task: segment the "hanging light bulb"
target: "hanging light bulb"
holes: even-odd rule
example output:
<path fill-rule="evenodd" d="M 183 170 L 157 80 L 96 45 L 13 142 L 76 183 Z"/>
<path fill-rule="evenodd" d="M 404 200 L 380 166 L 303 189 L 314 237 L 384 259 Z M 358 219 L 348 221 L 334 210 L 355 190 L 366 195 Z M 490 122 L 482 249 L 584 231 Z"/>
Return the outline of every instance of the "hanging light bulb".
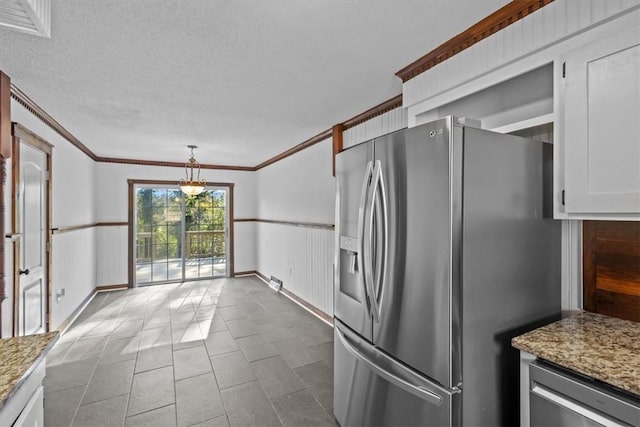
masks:
<path fill-rule="evenodd" d="M 197 146 L 193 145 L 189 145 L 186 147 L 190 148 L 191 152 L 190 156 L 185 166 L 186 179 L 181 179 L 179 183 L 180 188 L 183 193 L 188 196 L 194 196 L 200 194 L 205 188 L 205 180 L 200 180 L 200 165 L 195 158 L 193 151 Z M 194 169 L 197 169 L 196 179 L 194 179 Z"/>

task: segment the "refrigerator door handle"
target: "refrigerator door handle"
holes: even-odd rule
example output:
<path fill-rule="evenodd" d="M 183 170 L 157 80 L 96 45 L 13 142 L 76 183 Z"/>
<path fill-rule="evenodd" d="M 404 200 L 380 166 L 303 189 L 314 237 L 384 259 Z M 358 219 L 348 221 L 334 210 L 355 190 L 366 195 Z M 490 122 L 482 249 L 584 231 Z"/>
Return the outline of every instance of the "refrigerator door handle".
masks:
<path fill-rule="evenodd" d="M 380 299 L 376 299 L 378 318 L 381 316 L 381 311 L 383 294 L 382 290 L 384 289 L 386 281 L 388 263 L 389 223 L 387 197 L 386 190 L 386 186 L 382 170 L 381 163 L 378 168 L 377 183 L 380 193 L 379 192 L 381 211 L 382 236 L 378 237 L 382 239 L 382 246 L 381 268 L 374 292 L 374 298 L 379 295 Z"/>
<path fill-rule="evenodd" d="M 376 159 L 372 174 L 372 179 L 370 187 L 366 212 L 365 222 L 363 225 L 363 233 L 366 238 L 366 243 L 363 241 L 363 266 L 365 281 L 365 285 L 370 303 L 370 309 L 374 322 L 379 322 L 379 307 L 374 281 L 375 282 L 373 260 L 373 226 L 375 211 L 375 206 L 377 191 L 379 186 L 381 170 L 381 161 Z"/>
<path fill-rule="evenodd" d="M 368 291 L 367 280 L 367 273 L 369 266 L 364 263 L 366 259 L 365 254 L 366 247 L 364 239 L 365 233 L 365 216 L 366 212 L 368 191 L 372 178 L 373 162 L 369 161 L 366 166 L 362 184 L 359 208 L 358 213 L 358 236 L 360 259 L 360 269 L 364 286 L 364 290 L 366 306 L 370 316 L 371 314 L 371 299 Z"/>
<path fill-rule="evenodd" d="M 370 370 L 391 383 L 409 393 L 419 398 L 437 406 L 443 403 L 443 398 L 438 394 L 412 381 L 409 374 L 400 376 L 378 365 L 359 349 L 357 343 L 352 343 L 352 341 L 344 332 L 340 326 L 336 324 L 335 329 L 340 343 L 360 362 L 366 365 Z M 449 394 L 461 392 L 457 388 L 445 393 Z M 442 387 L 432 383 L 433 388 L 440 389 Z M 395 362 L 398 366 L 402 366 Z M 427 382 L 424 379 L 422 381 Z"/>

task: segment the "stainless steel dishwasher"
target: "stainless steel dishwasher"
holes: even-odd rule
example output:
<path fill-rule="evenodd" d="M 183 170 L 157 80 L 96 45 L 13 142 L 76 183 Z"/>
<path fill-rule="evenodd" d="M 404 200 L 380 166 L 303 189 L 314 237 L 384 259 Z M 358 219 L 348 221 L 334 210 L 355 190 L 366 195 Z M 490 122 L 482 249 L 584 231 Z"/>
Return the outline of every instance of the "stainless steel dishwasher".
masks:
<path fill-rule="evenodd" d="M 537 360 L 529 365 L 530 383 L 529 390 L 531 427 L 556 427 L 567 426 L 576 427 L 607 426 L 640 426 L 640 399 L 597 381 L 545 362 Z"/>

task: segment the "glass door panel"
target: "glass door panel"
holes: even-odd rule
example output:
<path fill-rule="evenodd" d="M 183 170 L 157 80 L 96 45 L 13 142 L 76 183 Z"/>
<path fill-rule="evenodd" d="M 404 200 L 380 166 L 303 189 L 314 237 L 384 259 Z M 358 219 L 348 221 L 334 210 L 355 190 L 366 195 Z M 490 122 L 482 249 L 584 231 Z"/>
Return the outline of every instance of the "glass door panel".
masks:
<path fill-rule="evenodd" d="M 183 276 L 182 259 L 183 225 L 182 205 L 183 203 L 182 192 L 178 189 L 167 189 L 167 212 L 166 216 L 167 222 L 166 230 L 167 242 L 167 281 L 176 281 L 181 280 Z"/>
<path fill-rule="evenodd" d="M 226 209 L 227 189 L 214 188 L 206 190 L 199 195 L 186 198 L 185 203 L 185 226 L 186 230 L 185 261 L 185 278 L 190 279 L 223 276 L 227 275 L 226 250 Z"/>

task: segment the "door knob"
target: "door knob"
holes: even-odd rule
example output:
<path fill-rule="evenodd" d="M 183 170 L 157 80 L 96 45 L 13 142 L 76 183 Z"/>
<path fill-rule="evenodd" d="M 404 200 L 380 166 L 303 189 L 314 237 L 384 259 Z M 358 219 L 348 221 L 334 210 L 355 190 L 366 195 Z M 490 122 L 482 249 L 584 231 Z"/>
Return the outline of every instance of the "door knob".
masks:
<path fill-rule="evenodd" d="M 28 268 L 24 270 L 21 270 L 20 268 L 19 273 L 20 275 L 24 274 L 25 275 L 29 275 L 30 271 Z"/>

